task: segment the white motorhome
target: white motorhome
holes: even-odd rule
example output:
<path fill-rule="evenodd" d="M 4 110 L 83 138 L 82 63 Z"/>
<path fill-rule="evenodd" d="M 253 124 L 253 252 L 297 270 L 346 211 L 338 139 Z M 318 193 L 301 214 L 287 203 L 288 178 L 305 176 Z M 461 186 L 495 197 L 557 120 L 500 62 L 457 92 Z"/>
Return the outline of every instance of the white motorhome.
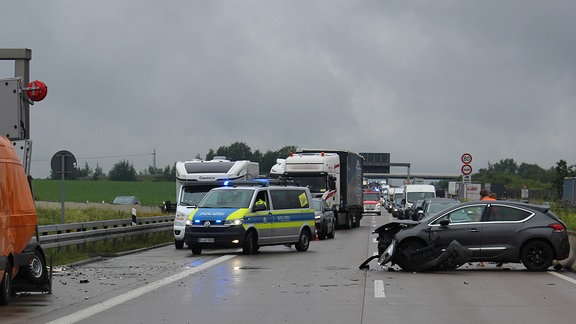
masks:
<path fill-rule="evenodd" d="M 253 180 L 259 176 L 259 163 L 244 160 L 238 161 L 231 161 L 221 157 L 216 157 L 212 160 L 201 160 L 179 161 L 175 164 L 176 174 L 176 193 L 177 199 L 175 220 L 174 221 L 174 240 L 176 249 L 182 249 L 184 244 L 185 221 L 187 217 L 209 190 L 225 185 L 226 181 L 241 180 Z"/>

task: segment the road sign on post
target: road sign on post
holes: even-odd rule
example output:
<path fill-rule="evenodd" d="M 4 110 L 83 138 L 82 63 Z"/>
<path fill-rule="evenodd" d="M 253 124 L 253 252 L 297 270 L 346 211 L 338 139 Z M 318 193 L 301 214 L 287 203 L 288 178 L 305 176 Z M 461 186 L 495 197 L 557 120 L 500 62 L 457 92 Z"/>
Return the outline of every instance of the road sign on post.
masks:
<path fill-rule="evenodd" d="M 461 161 L 463 164 L 461 167 L 462 181 L 463 187 L 467 188 L 466 187 L 466 184 L 470 184 L 471 182 L 471 174 L 473 170 L 471 165 L 472 159 L 472 155 L 469 153 L 465 153 L 461 155 Z M 464 198 L 467 199 L 467 191 L 465 191 L 465 193 Z"/>
<path fill-rule="evenodd" d="M 467 164 L 464 164 L 461 168 L 461 173 L 466 176 L 471 174 L 472 173 L 472 169 L 471 165 Z"/>
<path fill-rule="evenodd" d="M 61 150 L 54 155 L 51 160 L 51 167 L 54 174 L 61 174 L 61 223 L 64 224 L 65 222 L 64 212 L 65 208 L 65 181 L 66 175 L 73 175 L 74 170 L 76 166 L 76 159 L 74 155 L 70 152 L 65 150 Z"/>

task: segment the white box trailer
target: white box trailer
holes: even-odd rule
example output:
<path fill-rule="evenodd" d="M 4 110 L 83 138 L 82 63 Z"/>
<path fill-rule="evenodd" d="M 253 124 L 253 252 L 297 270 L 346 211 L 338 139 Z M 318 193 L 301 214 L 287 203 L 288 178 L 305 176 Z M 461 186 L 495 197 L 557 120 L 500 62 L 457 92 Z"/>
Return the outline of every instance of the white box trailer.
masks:
<path fill-rule="evenodd" d="M 338 226 L 348 228 L 359 226 L 363 210 L 363 173 L 362 168 L 364 159 L 359 154 L 347 151 L 337 150 L 307 149 L 299 149 L 296 153 L 292 154 L 286 160 L 284 177 L 293 181 L 298 185 L 310 187 L 311 194 L 316 197 L 322 197 L 335 212 Z"/>

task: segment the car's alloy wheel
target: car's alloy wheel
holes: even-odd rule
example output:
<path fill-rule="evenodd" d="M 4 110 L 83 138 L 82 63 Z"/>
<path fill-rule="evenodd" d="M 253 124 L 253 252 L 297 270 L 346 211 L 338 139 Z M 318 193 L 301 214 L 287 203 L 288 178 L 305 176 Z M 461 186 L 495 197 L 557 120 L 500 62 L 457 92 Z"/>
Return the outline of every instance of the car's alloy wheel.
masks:
<path fill-rule="evenodd" d="M 548 269 L 552 264 L 554 259 L 554 255 L 553 250 L 549 243 L 539 240 L 529 242 L 522 248 L 521 255 L 521 260 L 524 265 L 528 270 L 533 271 L 544 271 Z"/>

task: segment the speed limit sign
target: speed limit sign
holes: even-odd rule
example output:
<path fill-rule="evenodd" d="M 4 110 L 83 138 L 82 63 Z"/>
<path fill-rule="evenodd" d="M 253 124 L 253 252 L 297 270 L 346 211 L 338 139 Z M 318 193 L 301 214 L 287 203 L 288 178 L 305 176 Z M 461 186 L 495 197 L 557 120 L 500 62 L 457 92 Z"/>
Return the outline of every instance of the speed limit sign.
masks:
<path fill-rule="evenodd" d="M 471 163 L 472 162 L 472 158 L 471 154 L 467 153 L 464 153 L 461 157 L 461 161 L 466 165 Z"/>

